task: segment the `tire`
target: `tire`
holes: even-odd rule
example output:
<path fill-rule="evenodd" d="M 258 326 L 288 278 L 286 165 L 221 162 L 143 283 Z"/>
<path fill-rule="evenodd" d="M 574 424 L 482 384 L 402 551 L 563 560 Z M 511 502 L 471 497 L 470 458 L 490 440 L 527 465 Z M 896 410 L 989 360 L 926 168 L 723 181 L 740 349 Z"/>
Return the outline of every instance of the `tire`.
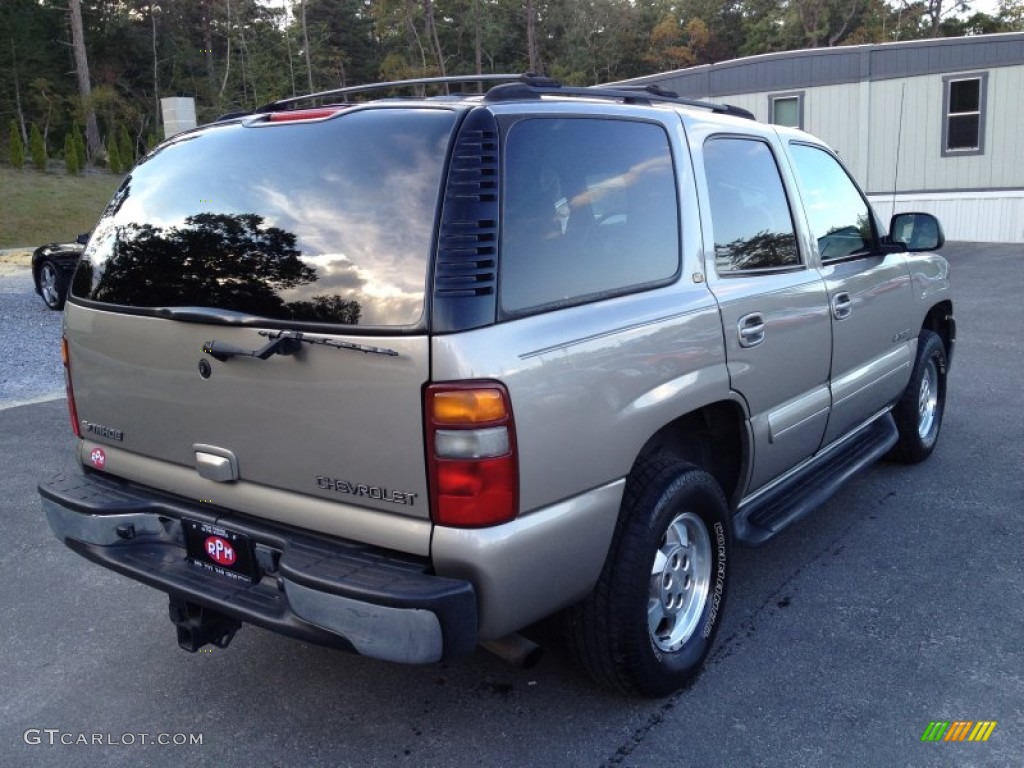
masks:
<path fill-rule="evenodd" d="M 578 662 L 597 682 L 630 694 L 655 697 L 667 695 L 681 688 L 697 674 L 712 645 L 724 605 L 731 544 L 728 506 L 721 488 L 710 474 L 688 463 L 667 459 L 641 460 L 627 481 L 622 510 L 606 562 L 592 595 L 567 612 L 568 638 Z"/>
<path fill-rule="evenodd" d="M 63 309 L 66 298 L 66 288 L 64 276 L 59 266 L 47 258 L 40 267 L 38 277 L 39 292 L 44 302 L 49 309 L 59 311 Z"/>
<path fill-rule="evenodd" d="M 945 348 L 941 338 L 932 331 L 922 330 L 918 338 L 917 354 L 909 383 L 893 411 L 899 435 L 898 443 L 889 454 L 889 458 L 907 464 L 919 463 L 930 456 L 937 442 L 944 412 L 947 367 Z"/>

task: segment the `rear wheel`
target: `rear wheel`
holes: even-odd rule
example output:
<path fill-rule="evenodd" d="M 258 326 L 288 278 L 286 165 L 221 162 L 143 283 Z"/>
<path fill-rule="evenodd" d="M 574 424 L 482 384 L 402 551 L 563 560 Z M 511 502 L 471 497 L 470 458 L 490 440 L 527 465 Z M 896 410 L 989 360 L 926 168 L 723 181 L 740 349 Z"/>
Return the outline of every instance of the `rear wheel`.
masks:
<path fill-rule="evenodd" d="M 38 278 L 40 294 L 44 302 L 49 309 L 56 311 L 62 310 L 65 304 L 66 290 L 64 277 L 59 267 L 52 260 L 46 260 L 41 265 Z"/>
<path fill-rule="evenodd" d="M 720 487 L 710 474 L 688 463 L 657 458 L 639 463 L 627 483 L 620 519 L 604 569 L 592 594 L 568 613 L 570 639 L 579 662 L 596 681 L 627 692 L 650 696 L 664 696 L 680 688 L 698 672 L 712 645 L 724 601 L 729 557 L 728 506 Z"/>
<path fill-rule="evenodd" d="M 929 457 L 937 442 L 943 418 L 946 387 L 946 361 L 945 348 L 941 338 L 932 331 L 923 330 L 919 335 L 917 353 L 910 381 L 906 389 L 893 410 L 899 434 L 899 441 L 890 453 L 890 458 L 907 463 L 918 463 Z"/>

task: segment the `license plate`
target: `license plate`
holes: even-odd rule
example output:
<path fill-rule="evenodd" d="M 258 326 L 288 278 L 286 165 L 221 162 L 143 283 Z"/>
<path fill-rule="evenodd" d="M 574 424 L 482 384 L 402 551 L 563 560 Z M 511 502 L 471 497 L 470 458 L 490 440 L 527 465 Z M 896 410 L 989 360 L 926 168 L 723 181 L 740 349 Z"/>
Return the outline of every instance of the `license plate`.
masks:
<path fill-rule="evenodd" d="M 248 582 L 254 582 L 257 576 L 252 542 L 246 535 L 218 526 L 186 519 L 182 521 L 185 537 L 187 557 L 190 562 L 206 570 L 222 576 Z"/>

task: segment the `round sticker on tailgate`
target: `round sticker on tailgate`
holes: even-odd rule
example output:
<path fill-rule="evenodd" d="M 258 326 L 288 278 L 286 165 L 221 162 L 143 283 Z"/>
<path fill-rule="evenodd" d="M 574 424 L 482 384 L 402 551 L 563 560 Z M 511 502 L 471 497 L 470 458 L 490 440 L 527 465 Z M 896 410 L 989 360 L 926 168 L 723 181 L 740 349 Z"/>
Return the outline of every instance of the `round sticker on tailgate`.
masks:
<path fill-rule="evenodd" d="M 104 469 L 106 460 L 105 452 L 99 448 L 94 448 L 90 453 L 90 461 L 93 466 L 98 469 Z"/>

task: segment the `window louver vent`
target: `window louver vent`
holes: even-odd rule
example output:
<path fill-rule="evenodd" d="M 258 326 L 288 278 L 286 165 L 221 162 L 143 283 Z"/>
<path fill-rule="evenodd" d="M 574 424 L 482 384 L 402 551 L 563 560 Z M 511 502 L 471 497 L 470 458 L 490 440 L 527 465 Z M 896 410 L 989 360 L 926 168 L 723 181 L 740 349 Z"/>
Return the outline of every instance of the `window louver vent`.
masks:
<path fill-rule="evenodd" d="M 497 127 L 491 114 L 485 109 L 478 109 L 468 115 L 456 140 L 445 191 L 434 278 L 434 330 L 460 330 L 494 321 L 499 208 L 499 148 Z"/>

